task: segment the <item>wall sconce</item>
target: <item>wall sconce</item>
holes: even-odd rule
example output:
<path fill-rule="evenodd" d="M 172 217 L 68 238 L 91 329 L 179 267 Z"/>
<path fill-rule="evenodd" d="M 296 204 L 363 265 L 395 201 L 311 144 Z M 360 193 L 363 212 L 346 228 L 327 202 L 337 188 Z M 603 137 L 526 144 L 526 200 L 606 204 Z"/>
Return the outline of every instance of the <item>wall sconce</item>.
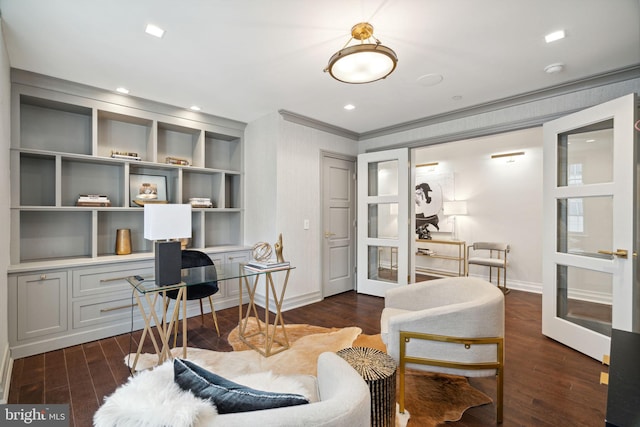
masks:
<path fill-rule="evenodd" d="M 155 282 L 157 286 L 171 285 L 179 283 L 181 279 L 182 258 L 181 253 L 181 242 L 174 239 L 190 238 L 192 234 L 191 221 L 191 204 L 144 204 L 144 239 L 154 240 L 155 264 Z"/>
<path fill-rule="evenodd" d="M 429 163 L 417 164 L 416 167 L 427 167 L 429 171 L 434 171 L 438 165 L 440 163 L 436 162 L 431 162 Z"/>
<path fill-rule="evenodd" d="M 443 202 L 443 214 L 448 216 L 452 216 L 453 224 L 452 237 L 453 241 L 458 239 L 456 228 L 456 216 L 467 215 L 467 201 L 455 201 L 447 201 Z"/>
<path fill-rule="evenodd" d="M 507 158 L 507 163 L 515 162 L 514 156 L 518 156 L 523 155 L 526 153 L 522 151 L 518 151 L 520 152 L 514 152 L 498 154 L 491 155 L 491 159 L 503 158 Z"/>

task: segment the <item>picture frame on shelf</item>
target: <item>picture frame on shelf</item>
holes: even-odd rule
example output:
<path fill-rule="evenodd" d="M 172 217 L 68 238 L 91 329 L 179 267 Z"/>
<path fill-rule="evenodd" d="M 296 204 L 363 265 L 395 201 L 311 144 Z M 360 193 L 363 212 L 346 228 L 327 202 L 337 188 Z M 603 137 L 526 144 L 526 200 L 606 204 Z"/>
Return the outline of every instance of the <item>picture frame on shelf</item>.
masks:
<path fill-rule="evenodd" d="M 130 193 L 130 207 L 139 207 L 149 203 L 168 203 L 167 190 L 167 178 L 163 175 L 157 175 L 137 174 L 131 173 L 129 181 Z"/>

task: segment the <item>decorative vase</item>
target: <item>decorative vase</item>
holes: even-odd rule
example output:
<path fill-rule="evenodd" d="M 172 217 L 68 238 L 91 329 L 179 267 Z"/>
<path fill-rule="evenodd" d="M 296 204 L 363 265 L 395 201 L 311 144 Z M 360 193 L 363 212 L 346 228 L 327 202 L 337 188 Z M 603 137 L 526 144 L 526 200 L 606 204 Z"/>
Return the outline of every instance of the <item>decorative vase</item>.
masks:
<path fill-rule="evenodd" d="M 131 254 L 132 250 L 131 245 L 131 236 L 130 229 L 117 229 L 116 238 L 115 253 L 118 255 L 124 255 Z"/>

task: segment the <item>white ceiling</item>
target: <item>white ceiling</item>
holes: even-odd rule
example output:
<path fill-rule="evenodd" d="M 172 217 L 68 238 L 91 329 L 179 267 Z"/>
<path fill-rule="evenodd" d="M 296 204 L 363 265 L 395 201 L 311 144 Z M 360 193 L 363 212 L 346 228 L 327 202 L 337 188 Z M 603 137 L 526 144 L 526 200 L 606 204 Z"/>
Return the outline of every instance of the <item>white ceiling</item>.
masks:
<path fill-rule="evenodd" d="M 207 0 L 0 0 L 4 35 L 12 67 L 111 90 L 123 85 L 131 90 L 131 95 L 179 106 L 199 105 L 206 113 L 246 122 L 282 109 L 358 133 L 364 133 L 577 80 L 640 63 L 640 0 Z M 374 26 L 374 35 L 399 55 L 397 70 L 386 79 L 371 84 L 351 85 L 338 82 L 323 72 L 329 57 L 348 42 L 352 25 L 367 20 Z M 167 30 L 162 40 L 144 33 L 146 23 L 153 23 Z M 545 33 L 565 29 L 567 38 L 551 44 L 544 43 Z M 420 84 L 419 77 L 432 74 L 442 75 L 442 81 L 435 85 Z M 544 73 L 545 65 L 563 62 L 567 68 L 559 74 Z M 349 102 L 357 107 L 349 112 L 342 108 Z"/>

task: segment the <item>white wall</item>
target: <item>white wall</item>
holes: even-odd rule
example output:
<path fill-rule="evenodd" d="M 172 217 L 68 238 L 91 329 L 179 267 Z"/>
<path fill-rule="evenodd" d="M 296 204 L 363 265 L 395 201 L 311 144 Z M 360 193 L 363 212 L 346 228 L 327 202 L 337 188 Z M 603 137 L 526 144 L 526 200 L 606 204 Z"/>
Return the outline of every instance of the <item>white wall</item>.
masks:
<path fill-rule="evenodd" d="M 321 216 L 321 163 L 323 151 L 356 156 L 358 148 L 355 141 L 329 133 L 285 120 L 277 112 L 249 124 L 245 131 L 245 237 L 245 244 L 250 246 L 259 241 L 275 242 L 281 232 L 283 236 L 283 256 L 295 266 L 288 284 L 284 305 L 286 309 L 316 301 L 321 298 L 321 248 L 322 243 Z M 309 230 L 303 229 L 303 220 L 309 220 Z M 263 194 L 256 196 L 256 189 Z"/>
<path fill-rule="evenodd" d="M 1 21 L 0 24 L 0 150 L 6 154 L 0 157 L 0 236 L 10 236 L 10 212 L 9 208 L 10 194 L 10 169 L 9 162 L 10 132 L 10 67 L 6 49 L 2 35 Z M 9 262 L 9 252 L 10 238 L 4 238 L 0 244 L 0 317 L 0 366 L 0 403 L 5 403 L 8 396 L 8 388 L 10 377 L 10 358 L 8 337 L 7 298 L 7 273 Z"/>
<path fill-rule="evenodd" d="M 487 241 L 508 242 L 512 247 L 509 255 L 508 282 L 509 287 L 541 292 L 542 280 L 542 149 L 543 142 L 542 127 L 529 129 L 415 149 L 415 164 L 438 162 L 436 173 L 453 173 L 455 198 L 467 201 L 468 214 L 455 219 L 458 238 L 470 244 L 475 241 Z M 504 159 L 492 159 L 490 155 L 523 150 L 525 155 L 516 157 L 510 164 Z M 487 276 L 487 268 L 473 268 L 470 274 Z"/>

